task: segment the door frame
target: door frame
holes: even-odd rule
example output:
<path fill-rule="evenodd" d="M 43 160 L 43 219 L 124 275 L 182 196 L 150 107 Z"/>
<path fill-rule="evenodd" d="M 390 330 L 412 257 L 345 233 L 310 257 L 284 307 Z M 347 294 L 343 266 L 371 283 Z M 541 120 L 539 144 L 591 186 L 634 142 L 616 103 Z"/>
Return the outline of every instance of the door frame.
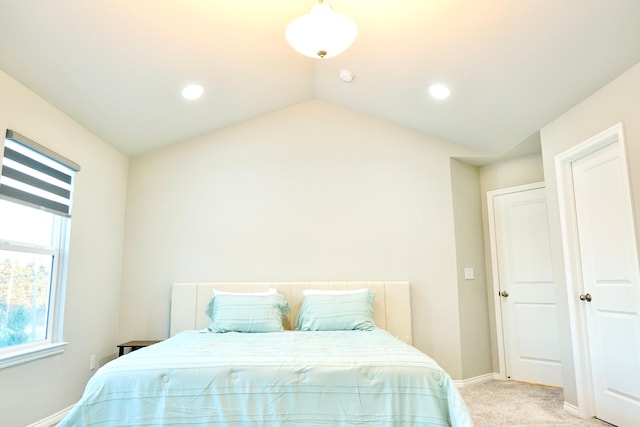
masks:
<path fill-rule="evenodd" d="M 545 188 L 545 182 L 538 182 L 534 183 L 494 190 L 487 191 L 487 213 L 489 233 L 492 279 L 492 284 L 496 333 L 496 344 L 498 355 L 499 372 L 497 374 L 498 379 L 507 380 L 506 369 L 503 320 L 502 316 L 500 290 L 500 283 L 496 234 L 496 228 L 494 206 L 494 198 L 498 196 L 532 190 L 536 189 Z"/>
<path fill-rule="evenodd" d="M 571 341 L 578 405 L 577 409 L 580 416 L 584 418 L 595 416 L 596 412 L 594 383 L 592 375 L 592 362 L 589 349 L 587 321 L 587 307 L 583 304 L 578 304 L 578 295 L 584 292 L 584 284 L 582 275 L 577 226 L 577 217 L 573 187 L 572 163 L 609 145 L 618 142 L 619 153 L 627 167 L 627 179 L 630 179 L 623 124 L 620 122 L 565 151 L 555 156 L 555 164 L 560 220 L 560 228 L 565 281 L 567 294 L 567 305 L 570 322 Z"/>

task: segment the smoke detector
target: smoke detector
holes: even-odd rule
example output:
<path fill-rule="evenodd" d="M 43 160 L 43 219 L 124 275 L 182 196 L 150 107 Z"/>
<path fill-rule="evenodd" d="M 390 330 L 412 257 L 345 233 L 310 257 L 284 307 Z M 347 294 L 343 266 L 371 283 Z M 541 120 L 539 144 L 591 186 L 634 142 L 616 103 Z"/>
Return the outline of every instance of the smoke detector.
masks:
<path fill-rule="evenodd" d="M 344 82 L 350 83 L 353 81 L 354 77 L 354 73 L 349 70 L 343 69 L 339 71 L 339 78 Z"/>

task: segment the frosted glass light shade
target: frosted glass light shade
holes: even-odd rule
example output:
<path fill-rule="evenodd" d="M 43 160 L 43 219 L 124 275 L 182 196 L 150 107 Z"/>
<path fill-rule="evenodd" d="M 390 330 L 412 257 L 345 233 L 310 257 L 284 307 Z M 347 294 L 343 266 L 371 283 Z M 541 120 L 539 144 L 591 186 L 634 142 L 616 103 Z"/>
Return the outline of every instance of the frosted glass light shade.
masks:
<path fill-rule="evenodd" d="M 357 35 L 357 27 L 350 19 L 342 15 L 334 13 L 329 5 L 322 3 L 313 6 L 309 14 L 297 18 L 288 25 L 285 34 L 287 40 L 292 47 L 301 54 L 314 58 L 328 58 L 340 54 L 352 44 Z"/>

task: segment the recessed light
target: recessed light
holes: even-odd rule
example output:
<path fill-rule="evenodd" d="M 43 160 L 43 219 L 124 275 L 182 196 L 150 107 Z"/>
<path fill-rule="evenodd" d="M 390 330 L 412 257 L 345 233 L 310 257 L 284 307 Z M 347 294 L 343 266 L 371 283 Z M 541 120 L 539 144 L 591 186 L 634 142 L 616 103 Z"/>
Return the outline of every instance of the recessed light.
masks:
<path fill-rule="evenodd" d="M 197 99 L 202 96 L 203 92 L 203 87 L 200 85 L 196 84 L 192 84 L 187 86 L 183 89 L 181 93 L 184 98 L 189 100 L 193 100 Z"/>
<path fill-rule="evenodd" d="M 429 92 L 433 98 L 440 99 L 445 99 L 449 97 L 451 93 L 450 89 L 446 86 L 443 84 L 437 83 L 439 84 L 434 84 L 429 87 Z"/>

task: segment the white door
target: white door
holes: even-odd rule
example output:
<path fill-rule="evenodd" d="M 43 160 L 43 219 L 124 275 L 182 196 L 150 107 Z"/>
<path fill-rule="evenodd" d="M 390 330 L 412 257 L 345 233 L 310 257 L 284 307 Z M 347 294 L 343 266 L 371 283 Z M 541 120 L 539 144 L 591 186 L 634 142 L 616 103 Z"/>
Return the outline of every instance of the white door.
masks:
<path fill-rule="evenodd" d="M 579 308 L 585 314 L 596 417 L 619 426 L 639 426 L 640 420 L 640 275 L 626 162 L 621 150 L 621 141 L 617 141 L 573 162 L 572 171 L 582 287 L 574 297 L 580 299 Z"/>
<path fill-rule="evenodd" d="M 557 309 L 550 250 L 546 201 L 544 188 L 528 186 L 529 189 L 501 194 L 492 194 L 494 230 L 494 283 L 496 311 L 501 310 L 497 328 L 502 328 L 502 344 L 504 355 L 504 375 L 511 379 L 555 386 L 562 386 L 562 379 L 557 322 Z"/>

